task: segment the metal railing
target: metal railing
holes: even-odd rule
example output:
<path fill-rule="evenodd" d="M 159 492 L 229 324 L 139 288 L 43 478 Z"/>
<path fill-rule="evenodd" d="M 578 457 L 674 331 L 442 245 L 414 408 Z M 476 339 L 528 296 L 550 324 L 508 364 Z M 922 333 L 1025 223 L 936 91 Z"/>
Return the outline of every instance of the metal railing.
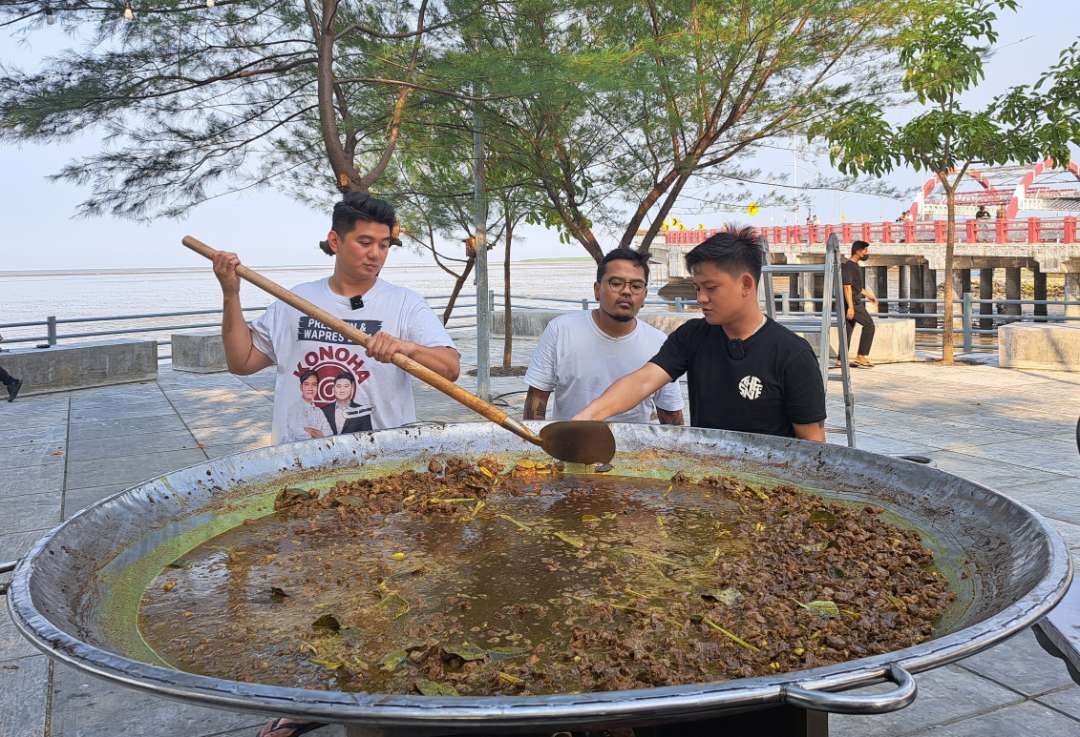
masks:
<path fill-rule="evenodd" d="M 58 346 L 62 341 L 184 331 L 220 327 L 221 309 L 207 309 L 126 315 L 62 318 L 50 315 L 43 320 L 0 324 L 0 333 L 12 329 L 43 328 L 43 334 L 7 336 L 3 345 L 30 344 L 45 347 Z M 1043 314 L 1047 307 L 1080 307 L 1080 301 L 1020 299 L 978 299 L 971 293 L 963 293 L 958 297 L 954 320 L 965 352 L 995 349 L 997 327 L 1015 322 L 1070 322 L 1080 320 L 1080 315 Z M 943 312 L 938 309 L 942 298 L 889 297 L 879 299 L 888 311 L 871 313 L 875 319 L 917 319 L 916 333 L 924 338 L 923 344 L 941 343 Z M 778 294 L 773 297 L 777 316 L 782 319 L 820 320 L 821 298 Z M 535 295 L 515 295 L 511 300 L 512 310 L 546 309 L 590 309 L 598 304 L 594 298 L 575 299 Z M 474 302 L 457 302 L 447 327 L 453 333 L 476 328 L 476 306 Z M 660 307 L 681 313 L 696 306 L 696 300 L 650 298 L 645 300 L 646 307 Z M 62 327 L 70 325 L 91 325 L 95 323 L 132 323 L 103 329 L 62 332 Z M 441 314 L 450 295 L 436 295 L 425 298 L 436 313 Z M 176 322 L 147 325 L 147 321 L 158 322 L 179 318 L 194 318 L 215 315 L 214 321 Z M 502 297 L 491 291 L 488 298 L 493 310 L 500 311 L 505 307 Z M 171 347 L 171 336 L 157 340 L 159 348 Z M 242 308 L 245 313 L 261 312 L 266 306 Z M 995 339 L 977 344 L 980 336 Z M 932 312 L 918 308 L 933 304 Z M 1034 311 L 1025 313 L 1024 306 L 1032 306 Z M 981 312 L 983 306 L 989 306 L 990 313 Z M 160 353 L 160 358 L 170 358 L 171 354 Z"/>
<path fill-rule="evenodd" d="M 962 293 L 954 304 L 955 333 L 962 336 L 963 351 L 996 350 L 994 342 L 980 346 L 975 345 L 975 336 L 991 336 L 996 340 L 997 328 L 1002 325 L 1018 322 L 1065 322 L 1080 321 L 1080 315 L 1029 313 L 1022 312 L 1025 305 L 1036 308 L 1057 307 L 1080 307 L 1080 301 L 1020 299 L 978 299 L 971 293 Z M 886 312 L 870 312 L 874 319 L 916 319 L 916 334 L 924 337 L 943 335 L 940 325 L 944 318 L 944 311 L 936 307 L 943 304 L 942 298 L 891 297 L 878 299 L 887 308 Z M 785 320 L 820 321 L 822 297 L 778 295 L 773 298 L 778 319 Z M 597 300 L 585 298 L 579 299 L 554 298 L 531 295 L 523 295 L 512 298 L 512 309 L 565 309 L 570 304 L 581 310 L 590 309 L 598 304 Z M 661 306 L 679 313 L 697 305 L 695 300 L 651 298 L 644 301 L 645 306 Z M 1011 314 L 1001 309 L 1010 306 L 1019 307 L 1019 314 Z M 497 296 L 493 301 L 496 309 L 502 309 L 505 303 Z M 992 307 L 988 314 L 977 310 L 982 304 Z M 935 343 L 940 347 L 941 339 L 937 337 L 930 341 L 923 341 L 924 345 Z M 918 308 L 934 304 L 933 312 Z M 818 309 L 802 309 L 805 304 L 812 305 Z"/>
<path fill-rule="evenodd" d="M 118 337 L 151 333 L 167 333 L 220 327 L 222 310 L 210 309 L 119 315 L 61 318 L 51 315 L 42 320 L 5 323 L 0 324 L 0 334 L 12 329 L 41 328 L 45 331 L 39 334 L 5 336 L 3 345 L 30 344 L 43 348 L 60 345 L 62 341 L 84 339 Z M 475 302 L 460 302 L 455 304 L 455 310 L 447 327 L 451 332 L 475 328 Z M 91 324 L 95 323 L 132 323 L 128 325 L 108 327 L 104 329 L 61 332 L 61 326 Z M 440 314 L 445 308 L 450 295 L 425 296 L 433 310 Z M 160 358 L 171 358 L 171 336 L 157 340 Z M 192 318 L 214 315 L 215 321 L 199 322 L 166 322 L 171 319 L 185 317 Z M 242 308 L 244 313 L 258 313 L 266 309 L 266 305 Z M 161 354 L 161 347 L 170 347 L 170 354 Z M 471 311 L 464 314 L 458 314 L 458 308 Z M 144 324 L 148 321 L 163 324 Z"/>

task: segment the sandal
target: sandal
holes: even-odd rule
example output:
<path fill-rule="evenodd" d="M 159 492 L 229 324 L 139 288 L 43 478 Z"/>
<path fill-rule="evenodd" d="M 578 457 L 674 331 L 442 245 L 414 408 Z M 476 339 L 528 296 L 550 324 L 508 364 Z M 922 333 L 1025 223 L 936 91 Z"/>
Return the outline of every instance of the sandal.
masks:
<path fill-rule="evenodd" d="M 264 725 L 258 734 L 258 737 L 297 737 L 325 726 L 323 723 L 304 722 L 286 718 L 277 718 Z"/>

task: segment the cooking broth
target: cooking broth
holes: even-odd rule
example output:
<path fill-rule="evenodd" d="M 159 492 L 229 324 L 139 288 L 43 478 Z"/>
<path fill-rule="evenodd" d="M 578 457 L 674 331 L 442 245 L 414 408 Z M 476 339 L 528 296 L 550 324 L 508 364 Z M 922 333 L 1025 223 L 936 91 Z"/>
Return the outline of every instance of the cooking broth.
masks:
<path fill-rule="evenodd" d="M 679 475 L 669 481 L 604 475 L 562 475 L 555 469 L 526 461 L 507 469 L 492 460 L 447 459 L 433 463 L 427 472 L 343 482 L 323 493 L 296 487 L 281 491 L 275 514 L 242 524 L 189 552 L 160 573 L 143 594 L 139 623 L 145 641 L 167 662 L 185 671 L 278 685 L 385 693 L 464 694 L 551 693 L 623 689 L 719 680 L 806 668 L 889 651 L 924 641 L 953 596 L 916 532 L 884 522 L 877 507 L 846 507 L 788 486 L 768 486 L 720 476 L 691 484 Z"/>

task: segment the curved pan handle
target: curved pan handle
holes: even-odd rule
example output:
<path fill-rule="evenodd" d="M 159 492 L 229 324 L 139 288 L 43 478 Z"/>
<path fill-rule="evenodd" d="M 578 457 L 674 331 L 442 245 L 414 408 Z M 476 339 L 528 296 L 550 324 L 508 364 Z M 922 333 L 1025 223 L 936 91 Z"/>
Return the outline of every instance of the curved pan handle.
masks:
<path fill-rule="evenodd" d="M 20 561 L 17 560 L 4 562 L 0 560 L 0 573 L 6 573 L 14 570 Z M 0 597 L 7 593 L 9 585 L 7 582 L 0 582 Z"/>
<path fill-rule="evenodd" d="M 783 697 L 786 703 L 804 708 L 833 713 L 852 714 L 879 714 L 894 711 L 907 706 L 915 699 L 917 692 L 917 685 L 913 676 L 897 664 L 891 664 L 888 668 L 887 675 L 896 684 L 896 688 L 886 693 L 857 694 L 831 693 L 804 688 L 796 685 L 791 685 L 783 687 Z"/>

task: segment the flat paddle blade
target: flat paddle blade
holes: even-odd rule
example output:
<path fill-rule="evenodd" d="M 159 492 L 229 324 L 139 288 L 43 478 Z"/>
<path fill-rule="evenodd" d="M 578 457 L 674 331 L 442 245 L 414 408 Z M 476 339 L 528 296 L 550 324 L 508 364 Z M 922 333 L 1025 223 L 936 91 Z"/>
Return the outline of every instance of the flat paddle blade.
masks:
<path fill-rule="evenodd" d="M 614 437 L 607 423 L 597 421 L 564 421 L 547 424 L 539 431 L 543 449 L 550 455 L 565 462 L 588 464 L 605 464 L 611 460 L 616 450 Z"/>

